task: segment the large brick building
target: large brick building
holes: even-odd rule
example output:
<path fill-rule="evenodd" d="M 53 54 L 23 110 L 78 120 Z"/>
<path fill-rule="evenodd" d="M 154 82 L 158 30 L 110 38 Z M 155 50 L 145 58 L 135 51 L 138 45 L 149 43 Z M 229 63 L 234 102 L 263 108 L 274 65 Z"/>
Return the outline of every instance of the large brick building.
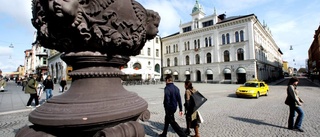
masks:
<path fill-rule="evenodd" d="M 317 30 L 315 30 L 315 32 L 314 39 L 308 51 L 308 59 L 309 57 L 308 66 L 308 71 L 313 74 L 315 75 L 319 75 L 320 67 L 320 24 Z"/>

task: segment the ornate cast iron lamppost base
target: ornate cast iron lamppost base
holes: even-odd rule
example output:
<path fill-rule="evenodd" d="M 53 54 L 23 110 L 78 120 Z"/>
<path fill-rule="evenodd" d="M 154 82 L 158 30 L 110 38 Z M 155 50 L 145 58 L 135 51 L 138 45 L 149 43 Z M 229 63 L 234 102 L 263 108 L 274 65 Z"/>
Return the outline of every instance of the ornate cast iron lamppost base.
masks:
<path fill-rule="evenodd" d="M 72 78 L 72 84 L 69 90 L 63 94 L 54 97 L 30 113 L 29 121 L 35 125 L 23 128 L 15 135 L 19 137 L 42 136 L 57 136 L 68 137 L 72 136 L 81 137 L 115 136 L 120 137 L 140 137 L 144 136 L 144 128 L 137 120 L 149 120 L 150 114 L 147 109 L 148 105 L 145 101 L 134 93 L 126 91 L 122 86 L 120 76 L 123 73 L 118 69 L 129 61 L 129 57 L 138 55 L 143 47 L 146 41 L 154 38 L 158 32 L 158 27 L 160 20 L 160 16 L 155 11 L 143 9 L 143 6 L 134 0 L 71 0 L 67 1 L 59 0 L 32 0 L 33 13 L 32 24 L 37 30 L 37 42 L 43 47 L 56 50 L 64 54 L 61 57 L 67 64 L 73 67 L 73 71 L 69 74 Z"/>
<path fill-rule="evenodd" d="M 114 67 L 103 67 L 106 66 L 111 66 L 117 64 L 114 62 L 126 62 L 129 58 L 115 57 L 110 60 L 108 60 L 105 55 L 99 55 L 98 53 L 86 52 L 87 53 L 82 53 L 63 55 L 61 58 L 76 69 L 69 74 L 74 78 L 72 84 L 69 90 L 63 94 L 54 97 L 38 108 L 29 114 L 29 121 L 33 123 L 33 126 L 27 127 L 20 131 L 16 136 L 34 136 L 34 134 L 38 134 L 42 136 L 50 135 L 57 136 L 98 136 L 102 135 L 129 136 L 144 136 L 144 127 L 137 122 L 139 118 L 144 121 L 149 119 L 150 115 L 149 111 L 147 109 L 148 103 L 135 93 L 129 92 L 124 89 L 121 83 L 120 75 L 122 74 L 118 68 Z M 96 66 L 94 67 L 86 67 L 88 66 Z"/>

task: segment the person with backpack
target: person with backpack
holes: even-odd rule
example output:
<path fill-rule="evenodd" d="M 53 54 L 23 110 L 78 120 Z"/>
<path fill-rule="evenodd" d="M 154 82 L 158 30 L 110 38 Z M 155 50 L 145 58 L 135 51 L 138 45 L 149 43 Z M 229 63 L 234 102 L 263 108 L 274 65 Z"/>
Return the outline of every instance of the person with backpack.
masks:
<path fill-rule="evenodd" d="M 40 106 L 39 103 L 37 92 L 37 86 L 38 84 L 36 80 L 37 76 L 37 74 L 33 74 L 33 76 L 28 82 L 25 88 L 25 93 L 30 94 L 30 97 L 27 103 L 26 107 L 31 108 L 31 104 L 32 100 L 35 100 L 35 104 L 37 108 L 38 107 Z"/>

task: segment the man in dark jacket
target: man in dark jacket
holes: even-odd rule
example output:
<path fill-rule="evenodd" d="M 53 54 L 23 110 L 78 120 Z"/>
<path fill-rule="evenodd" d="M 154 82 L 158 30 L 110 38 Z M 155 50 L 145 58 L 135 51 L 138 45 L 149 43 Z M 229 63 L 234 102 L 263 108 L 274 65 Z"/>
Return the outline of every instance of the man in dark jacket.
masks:
<path fill-rule="evenodd" d="M 44 87 L 44 91 L 46 92 L 46 100 L 50 99 L 53 95 L 52 92 L 53 89 L 54 91 L 54 85 L 50 75 L 48 75 L 46 79 L 46 80 L 43 81 L 43 84 L 45 88 Z"/>
<path fill-rule="evenodd" d="M 171 75 L 169 75 L 165 78 L 166 84 L 166 86 L 164 90 L 164 101 L 163 101 L 165 112 L 165 123 L 163 132 L 158 136 L 163 137 L 165 137 L 167 134 L 169 124 L 170 124 L 176 133 L 181 137 L 186 137 L 186 135 L 176 121 L 175 122 L 174 113 L 176 112 L 177 108 L 178 105 L 179 107 L 179 113 L 181 117 L 183 114 L 182 109 L 182 105 L 180 93 L 179 89 L 173 84 L 173 80 Z"/>

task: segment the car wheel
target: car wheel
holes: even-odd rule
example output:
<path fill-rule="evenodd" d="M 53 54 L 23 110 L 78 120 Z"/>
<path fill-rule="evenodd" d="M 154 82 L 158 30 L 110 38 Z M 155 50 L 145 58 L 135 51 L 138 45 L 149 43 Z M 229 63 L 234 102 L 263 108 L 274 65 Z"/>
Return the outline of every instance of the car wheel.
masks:
<path fill-rule="evenodd" d="M 260 97 L 260 93 L 258 92 L 257 91 L 256 98 L 258 99 Z"/>
<path fill-rule="evenodd" d="M 268 96 L 268 91 L 267 89 L 265 96 Z"/>

